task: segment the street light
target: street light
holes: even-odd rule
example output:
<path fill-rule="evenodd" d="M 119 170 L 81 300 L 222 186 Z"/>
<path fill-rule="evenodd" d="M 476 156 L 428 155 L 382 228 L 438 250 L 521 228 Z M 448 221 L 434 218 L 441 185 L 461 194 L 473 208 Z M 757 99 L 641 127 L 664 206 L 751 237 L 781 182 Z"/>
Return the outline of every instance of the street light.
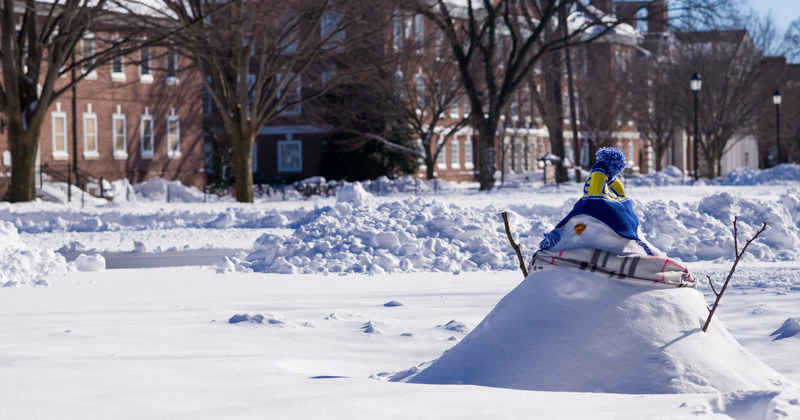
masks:
<path fill-rule="evenodd" d="M 702 86 L 702 77 L 695 71 L 690 80 L 690 87 L 694 95 L 694 140 L 693 144 L 694 166 L 694 180 L 698 181 L 698 94 Z"/>
<path fill-rule="evenodd" d="M 777 164 L 781 163 L 780 137 L 780 105 L 782 101 L 782 96 L 780 90 L 776 89 L 772 97 L 776 110 L 776 137 L 777 153 L 776 151 L 777 159 Z"/>

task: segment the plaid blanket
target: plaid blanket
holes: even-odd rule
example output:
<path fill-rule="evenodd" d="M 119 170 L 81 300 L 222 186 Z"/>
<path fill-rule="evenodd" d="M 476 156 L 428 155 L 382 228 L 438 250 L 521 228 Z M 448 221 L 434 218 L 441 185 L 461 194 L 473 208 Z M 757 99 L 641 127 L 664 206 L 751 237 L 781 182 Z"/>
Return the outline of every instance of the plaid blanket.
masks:
<path fill-rule="evenodd" d="M 619 255 L 592 248 L 579 248 L 552 252 L 547 250 L 540 250 L 534 254 L 528 268 L 529 272 L 556 267 L 570 267 L 591 272 L 606 274 L 613 279 L 623 280 L 627 279 L 641 281 L 646 281 L 666 286 L 677 287 L 696 287 L 695 280 L 686 267 L 680 260 L 663 257 L 634 254 L 630 255 Z"/>

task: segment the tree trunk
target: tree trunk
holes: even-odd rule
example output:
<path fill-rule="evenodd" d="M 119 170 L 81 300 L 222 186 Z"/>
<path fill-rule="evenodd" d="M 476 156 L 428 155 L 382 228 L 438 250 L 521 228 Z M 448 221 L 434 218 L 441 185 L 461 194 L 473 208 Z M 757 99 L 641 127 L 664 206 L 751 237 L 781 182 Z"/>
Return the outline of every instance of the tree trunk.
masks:
<path fill-rule="evenodd" d="M 478 179 L 479 183 L 479 190 L 484 191 L 488 191 L 492 189 L 494 185 L 494 175 L 496 171 L 495 152 L 495 141 L 494 134 L 496 127 L 491 125 L 490 121 L 484 120 L 482 116 L 475 116 L 480 119 L 477 127 L 478 133 L 478 144 L 480 148 Z"/>
<path fill-rule="evenodd" d="M 41 127 L 38 123 L 28 127 L 28 131 L 24 131 L 20 113 L 9 112 L 8 136 L 12 162 L 10 197 L 10 202 L 27 202 L 36 200 L 36 157 L 38 153 L 38 140 Z"/>
<path fill-rule="evenodd" d="M 434 176 L 436 162 L 432 159 L 425 159 L 426 169 L 426 180 L 431 180 L 435 179 L 435 174 Z"/>
<path fill-rule="evenodd" d="M 254 199 L 253 186 L 252 161 L 251 160 L 255 135 L 253 134 L 231 134 L 231 140 L 233 147 L 233 157 L 232 155 L 236 192 L 236 196 L 237 202 L 253 203 Z"/>

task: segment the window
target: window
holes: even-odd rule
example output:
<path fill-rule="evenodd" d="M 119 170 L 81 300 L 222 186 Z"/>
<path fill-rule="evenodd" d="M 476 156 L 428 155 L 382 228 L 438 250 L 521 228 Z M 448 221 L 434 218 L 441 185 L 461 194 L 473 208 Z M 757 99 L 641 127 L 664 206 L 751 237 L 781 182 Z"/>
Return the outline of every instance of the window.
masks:
<path fill-rule="evenodd" d="M 637 31 L 641 33 L 645 33 L 649 32 L 648 16 L 648 12 L 646 8 L 640 8 L 636 13 L 636 27 Z"/>
<path fill-rule="evenodd" d="M 463 99 L 464 107 L 464 112 L 463 116 L 465 117 L 471 114 L 472 112 L 471 107 L 471 103 L 468 96 L 464 94 Z"/>
<path fill-rule="evenodd" d="M 181 154 L 180 149 L 180 125 L 179 116 L 172 115 L 167 118 L 167 154 L 169 158 L 180 158 Z"/>
<path fill-rule="evenodd" d="M 445 50 L 445 41 L 443 33 L 438 27 L 436 27 L 435 34 L 435 56 L 436 60 L 440 60 L 444 58 Z"/>
<path fill-rule="evenodd" d="M 153 122 L 152 115 L 145 114 L 141 116 L 140 124 L 141 156 L 147 158 L 152 157 L 154 153 L 153 140 Z"/>
<path fill-rule="evenodd" d="M 290 135 L 286 140 L 278 142 L 278 172 L 302 172 L 302 145 L 301 141 L 292 140 Z"/>
<path fill-rule="evenodd" d="M 175 47 L 169 47 L 167 51 L 166 58 L 166 78 L 167 84 L 178 84 L 178 56 L 177 51 Z"/>
<path fill-rule="evenodd" d="M 509 107 L 510 109 L 511 119 L 515 121 L 519 119 L 519 96 L 516 91 L 511 95 Z"/>
<path fill-rule="evenodd" d="M 416 53 L 423 53 L 424 37 L 424 20 L 423 15 L 417 13 L 414 17 L 414 39 L 416 46 Z"/>
<path fill-rule="evenodd" d="M 96 78 L 96 72 L 94 68 L 95 61 L 94 57 L 95 53 L 95 39 L 93 34 L 87 34 L 82 40 L 81 50 L 82 60 L 82 70 L 83 73 L 89 73 L 86 78 L 91 79 Z"/>
<path fill-rule="evenodd" d="M 124 57 L 121 55 L 117 55 L 112 58 L 111 65 L 111 73 L 112 81 L 124 82 L 126 78 L 125 74 L 124 65 Z"/>
<path fill-rule="evenodd" d="M 127 159 L 128 155 L 127 153 L 126 132 L 126 115 L 118 112 L 118 113 L 113 114 L 112 118 L 113 136 L 113 155 L 115 159 Z"/>
<path fill-rule="evenodd" d="M 396 94 L 399 99 L 402 100 L 404 99 L 404 75 L 402 70 L 397 69 L 395 73 L 395 84 Z"/>
<path fill-rule="evenodd" d="M 96 114 L 92 112 L 90 105 L 88 110 L 90 111 L 83 113 L 83 156 L 87 159 L 97 159 L 99 156 L 97 138 L 97 118 Z"/>
<path fill-rule="evenodd" d="M 323 14 L 320 30 L 320 35 L 323 41 L 325 41 L 328 48 L 335 48 L 344 40 L 345 34 L 344 30 L 341 26 L 343 16 L 339 13 L 328 11 Z"/>
<path fill-rule="evenodd" d="M 440 169 L 445 169 L 447 168 L 446 155 L 446 147 L 442 147 L 437 157 L 437 168 Z"/>
<path fill-rule="evenodd" d="M 473 160 L 474 160 L 473 153 L 473 146 L 472 139 L 468 137 L 464 143 L 464 165 L 465 169 L 471 169 L 474 167 Z"/>
<path fill-rule="evenodd" d="M 210 76 L 209 76 L 206 83 L 203 83 L 202 88 L 203 115 L 204 117 L 208 117 L 212 114 L 213 108 L 213 99 L 210 94 L 208 86 L 211 83 Z"/>
<path fill-rule="evenodd" d="M 256 93 L 254 88 L 256 81 L 256 75 L 252 73 L 248 73 L 248 81 L 247 85 L 248 93 L 248 105 L 247 112 L 248 110 L 248 115 L 252 115 L 253 106 Z"/>
<path fill-rule="evenodd" d="M 64 160 L 68 158 L 67 143 L 67 118 L 66 113 L 58 111 L 52 113 L 52 153 L 53 159 L 60 160 Z"/>
<path fill-rule="evenodd" d="M 450 111 L 450 118 L 459 118 L 459 97 L 457 93 L 459 89 L 459 83 L 454 81 L 455 82 L 451 82 L 451 90 L 448 97 L 451 98 Z"/>
<path fill-rule="evenodd" d="M 417 74 L 416 77 L 416 90 L 415 88 L 416 95 L 417 109 L 424 109 L 426 104 L 425 103 L 425 80 L 423 74 Z"/>
<path fill-rule="evenodd" d="M 281 115 L 301 115 L 301 107 L 299 102 L 301 99 L 301 84 L 299 76 L 295 77 L 294 73 L 290 73 L 288 77 L 292 80 L 287 84 L 282 82 L 281 84 L 282 74 L 277 74 L 278 81 L 281 86 L 278 93 L 282 104 L 282 108 Z"/>
<path fill-rule="evenodd" d="M 140 49 L 139 53 L 140 57 L 139 58 L 140 62 L 139 66 L 140 78 L 140 82 L 145 83 L 152 83 L 153 81 L 151 62 L 151 52 L 149 46 L 145 46 Z"/>
<path fill-rule="evenodd" d="M 393 46 L 396 51 L 402 49 L 403 45 L 405 28 L 404 27 L 404 19 L 401 12 L 396 10 L 393 15 L 392 26 Z"/>
<path fill-rule="evenodd" d="M 454 139 L 450 142 L 451 146 L 451 168 L 456 169 L 460 169 L 460 142 L 456 139 Z"/>

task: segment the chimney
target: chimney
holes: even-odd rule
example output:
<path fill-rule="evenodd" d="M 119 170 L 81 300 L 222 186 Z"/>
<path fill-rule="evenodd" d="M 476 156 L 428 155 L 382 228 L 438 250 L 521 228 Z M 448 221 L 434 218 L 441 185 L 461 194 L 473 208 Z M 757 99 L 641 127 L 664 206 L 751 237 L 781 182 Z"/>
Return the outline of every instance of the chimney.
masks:
<path fill-rule="evenodd" d="M 613 5 L 614 1 L 612 0 L 591 0 L 590 3 L 591 5 L 596 7 L 602 11 L 607 14 L 611 14 L 613 11 Z"/>

